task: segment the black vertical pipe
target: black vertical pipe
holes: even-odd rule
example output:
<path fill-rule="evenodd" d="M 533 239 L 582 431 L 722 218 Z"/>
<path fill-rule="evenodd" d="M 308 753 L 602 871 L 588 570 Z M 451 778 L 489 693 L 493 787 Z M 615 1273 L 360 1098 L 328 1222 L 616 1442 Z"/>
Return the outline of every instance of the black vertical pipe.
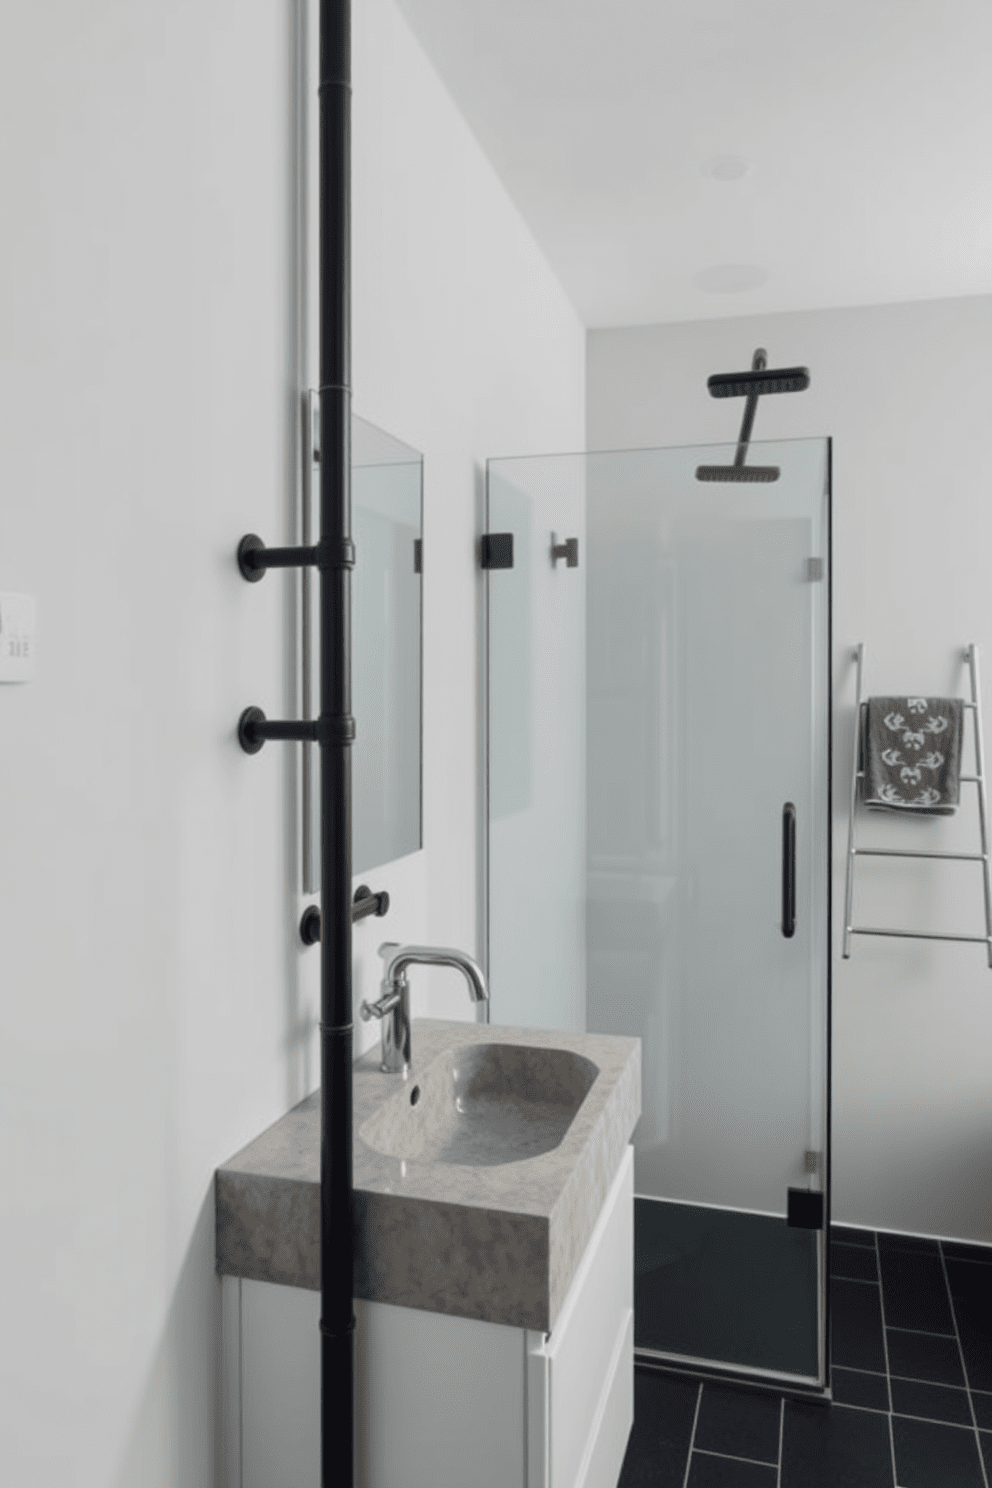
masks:
<path fill-rule="evenodd" d="M 320 646 L 321 878 L 321 1481 L 324 1488 L 350 1488 L 354 1479 L 354 1388 L 352 1098 L 351 742 L 354 736 L 350 676 L 351 572 L 355 554 L 351 540 L 350 443 L 351 413 L 350 276 L 350 0 L 320 0 L 320 337 L 321 525 L 318 559 L 320 578 Z"/>

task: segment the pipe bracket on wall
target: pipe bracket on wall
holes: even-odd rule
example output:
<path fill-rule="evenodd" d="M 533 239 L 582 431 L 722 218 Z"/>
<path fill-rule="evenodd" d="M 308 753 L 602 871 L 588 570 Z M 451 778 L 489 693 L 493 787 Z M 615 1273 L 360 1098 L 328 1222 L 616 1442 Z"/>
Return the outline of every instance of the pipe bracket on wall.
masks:
<path fill-rule="evenodd" d="M 390 905 L 390 897 L 387 891 L 374 892 L 366 885 L 361 885 L 355 892 L 351 913 L 353 923 L 371 916 L 384 917 L 388 912 Z M 321 921 L 320 910 L 317 905 L 310 905 L 304 911 L 300 921 L 299 931 L 301 939 L 305 945 L 318 944 L 321 938 Z"/>
<path fill-rule="evenodd" d="M 237 549 L 237 559 L 240 572 L 248 582 L 258 582 L 270 567 L 290 568 L 317 565 L 321 567 L 330 566 L 322 560 L 321 546 L 297 546 L 269 548 L 257 534 L 249 533 L 242 538 Z M 350 562 L 354 562 L 353 548 Z"/>
<path fill-rule="evenodd" d="M 240 716 L 237 728 L 238 742 L 247 754 L 257 754 L 267 740 L 294 741 L 319 741 L 321 729 L 319 720 L 269 720 L 261 709 L 255 706 L 248 706 Z M 354 737 L 353 719 L 350 738 Z"/>

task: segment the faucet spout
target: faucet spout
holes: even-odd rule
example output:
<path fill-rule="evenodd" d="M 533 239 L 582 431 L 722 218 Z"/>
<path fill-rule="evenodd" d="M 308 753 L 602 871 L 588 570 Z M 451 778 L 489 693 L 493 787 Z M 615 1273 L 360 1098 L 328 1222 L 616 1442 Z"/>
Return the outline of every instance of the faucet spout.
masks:
<path fill-rule="evenodd" d="M 360 1010 L 362 1018 L 367 1021 L 374 1016 L 381 1020 L 381 1071 L 389 1073 L 400 1073 L 406 1079 L 412 1062 L 409 986 L 405 971 L 411 965 L 430 965 L 450 967 L 461 972 L 465 978 L 472 1001 L 476 1003 L 488 1002 L 489 998 L 483 972 L 474 959 L 463 951 L 451 948 L 408 945 L 386 942 L 378 948 L 384 962 L 381 996 L 375 1003 L 363 1002 Z"/>
<path fill-rule="evenodd" d="M 451 948 L 420 946 L 396 946 L 388 943 L 379 952 L 389 951 L 385 961 L 383 980 L 390 983 L 396 978 L 404 974 L 408 966 L 414 964 L 445 966 L 461 971 L 467 981 L 470 997 L 476 1003 L 488 1001 L 488 993 L 483 972 L 474 959 L 463 951 Z"/>

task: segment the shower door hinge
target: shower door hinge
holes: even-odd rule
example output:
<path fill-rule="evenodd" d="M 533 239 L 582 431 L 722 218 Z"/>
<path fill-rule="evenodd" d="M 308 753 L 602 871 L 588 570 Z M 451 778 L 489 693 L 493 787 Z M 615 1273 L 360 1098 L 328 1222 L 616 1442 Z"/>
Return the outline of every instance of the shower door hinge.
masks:
<path fill-rule="evenodd" d="M 823 1196 L 821 1192 L 789 1187 L 787 1194 L 787 1226 L 815 1230 L 824 1229 L 824 1211 Z"/>
<path fill-rule="evenodd" d="M 512 569 L 514 565 L 513 533 L 492 533 L 481 536 L 481 568 L 486 569 Z"/>
<path fill-rule="evenodd" d="M 552 532 L 551 537 L 550 555 L 552 567 L 557 569 L 557 562 L 561 559 L 565 559 L 567 568 L 578 568 L 578 538 L 566 538 L 559 542 L 556 533 Z"/>
<path fill-rule="evenodd" d="M 807 582 L 816 582 L 821 581 L 824 577 L 824 561 L 822 557 L 809 557 L 804 560 L 804 580 Z"/>

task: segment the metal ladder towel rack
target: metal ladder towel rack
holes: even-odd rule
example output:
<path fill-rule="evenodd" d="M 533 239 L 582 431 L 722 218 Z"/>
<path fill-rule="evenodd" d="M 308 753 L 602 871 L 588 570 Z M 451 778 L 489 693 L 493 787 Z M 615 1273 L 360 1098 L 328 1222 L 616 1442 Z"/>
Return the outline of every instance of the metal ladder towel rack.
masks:
<path fill-rule="evenodd" d="M 972 712 L 975 761 L 975 775 L 960 774 L 960 781 L 976 784 L 981 851 L 977 853 L 925 850 L 904 850 L 888 848 L 858 848 L 855 843 L 855 819 L 859 782 L 864 774 L 861 764 L 861 743 L 864 731 L 867 701 L 862 698 L 863 684 L 864 644 L 860 643 L 853 652 L 857 670 L 856 690 L 857 694 L 853 752 L 845 894 L 845 919 L 843 958 L 850 958 L 852 935 L 871 935 L 978 943 L 986 946 L 989 967 L 992 968 L 992 888 L 990 872 L 985 784 L 983 731 L 977 645 L 972 642 L 963 653 L 969 667 L 971 699 L 963 702 L 963 707 Z M 982 864 L 986 934 L 982 935 L 901 930 L 852 925 L 855 859 L 866 856 L 974 861 Z"/>

